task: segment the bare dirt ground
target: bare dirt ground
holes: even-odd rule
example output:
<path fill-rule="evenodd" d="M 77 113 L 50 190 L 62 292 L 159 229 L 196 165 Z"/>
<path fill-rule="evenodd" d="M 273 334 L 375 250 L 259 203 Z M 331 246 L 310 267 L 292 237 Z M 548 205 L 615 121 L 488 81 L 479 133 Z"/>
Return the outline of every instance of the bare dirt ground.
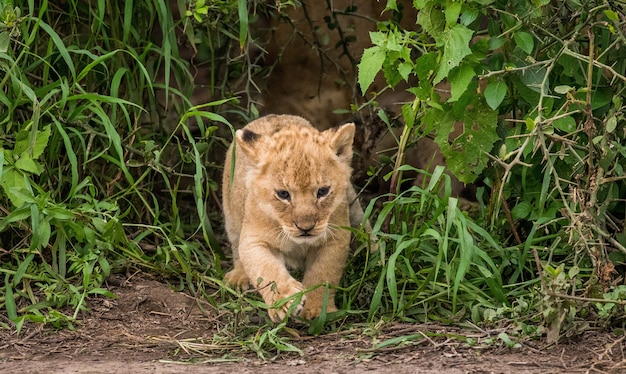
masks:
<path fill-rule="evenodd" d="M 270 360 L 262 360 L 255 354 L 242 348 L 210 343 L 219 327 L 219 317 L 200 311 L 195 300 L 187 295 L 173 291 L 164 284 L 142 276 L 129 278 L 112 278 L 108 287 L 119 299 L 97 298 L 90 301 L 91 311 L 81 316 L 82 322 L 74 331 L 44 329 L 35 324 L 26 324 L 19 335 L 5 330 L 0 331 L 0 373 L 15 373 L 232 373 L 359 373 L 364 372 L 389 373 L 626 373 L 625 339 L 606 332 L 592 332 L 556 345 L 548 345 L 540 340 L 523 342 L 519 348 L 479 344 L 471 347 L 457 336 L 475 337 L 477 341 L 485 341 L 490 335 L 496 337 L 498 332 L 460 330 L 456 328 L 437 325 L 393 324 L 383 326 L 375 337 L 365 336 L 362 329 L 314 337 L 306 335 L 304 330 L 289 340 L 304 352 L 303 356 L 296 353 L 283 353 Z M 425 338 L 404 344 L 374 349 L 375 343 L 399 336 L 420 336 Z M 194 342 L 202 342 L 196 350 Z"/>

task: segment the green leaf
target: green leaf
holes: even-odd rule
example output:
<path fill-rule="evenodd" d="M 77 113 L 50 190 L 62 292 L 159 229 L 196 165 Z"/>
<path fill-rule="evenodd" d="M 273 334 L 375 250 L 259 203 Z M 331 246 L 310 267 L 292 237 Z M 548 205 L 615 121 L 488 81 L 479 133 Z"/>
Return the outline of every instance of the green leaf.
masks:
<path fill-rule="evenodd" d="M 23 277 L 26 273 L 29 266 L 34 258 L 35 254 L 34 253 L 30 253 L 23 261 L 19 266 L 15 274 L 12 282 L 14 287 L 18 287 L 19 284 Z"/>
<path fill-rule="evenodd" d="M 553 126 L 558 129 L 566 133 L 567 134 L 573 133 L 576 129 L 576 122 L 572 117 L 568 116 L 569 117 L 563 117 L 553 121 Z"/>
<path fill-rule="evenodd" d="M 426 335 L 420 334 L 415 334 L 411 335 L 404 335 L 397 337 L 391 338 L 383 341 L 375 345 L 375 349 L 379 349 L 391 346 L 401 346 L 401 345 L 411 341 L 418 341 L 424 339 Z"/>
<path fill-rule="evenodd" d="M 398 9 L 397 5 L 396 0 L 387 0 L 387 4 L 385 8 L 385 10 L 393 10 L 398 11 Z"/>
<path fill-rule="evenodd" d="M 28 219 L 31 215 L 31 211 L 29 206 L 24 206 L 13 210 L 6 216 L 0 221 L 0 232 L 4 231 L 10 224 L 16 222 Z"/>
<path fill-rule="evenodd" d="M 461 181 L 465 183 L 472 183 L 486 166 L 489 159 L 488 154 L 499 137 L 496 130 L 497 126 L 497 112 L 490 109 L 476 99 L 465 113 L 462 119 L 464 132 L 452 141 L 448 140 L 450 133 L 454 130 L 456 119 L 451 111 L 442 112 L 433 108 L 424 116 L 424 121 L 436 122 L 435 131 L 435 141 L 439 146 L 446 160 L 449 170 Z"/>
<path fill-rule="evenodd" d="M 522 201 L 516 205 L 515 206 L 511 211 L 512 217 L 515 219 L 523 219 L 527 218 L 530 214 L 533 208 L 533 207 L 531 203 L 527 201 Z"/>
<path fill-rule="evenodd" d="M 570 86 L 566 85 L 559 85 L 553 88 L 556 93 L 562 94 L 566 94 L 572 90 L 574 89 Z"/>
<path fill-rule="evenodd" d="M 495 50 L 501 47 L 506 43 L 506 39 L 501 37 L 495 36 L 490 38 L 488 42 L 488 46 L 489 50 Z"/>
<path fill-rule="evenodd" d="M 5 276 L 5 282 L 4 280 L 5 287 L 5 291 L 4 304 L 7 315 L 8 318 L 13 321 L 17 319 L 17 308 L 13 294 L 12 284 L 10 280 L 8 272 Z"/>
<path fill-rule="evenodd" d="M 56 47 L 56 49 L 59 53 L 65 62 L 70 72 L 72 77 L 76 78 L 76 73 L 72 58 L 70 56 L 68 50 L 65 45 L 62 39 L 53 28 L 46 23 L 39 19 L 31 17 L 30 20 L 37 23 L 51 38 Z"/>
<path fill-rule="evenodd" d="M 93 288 L 95 289 L 90 289 L 88 292 L 88 294 L 96 294 L 105 296 L 111 298 L 116 298 L 115 294 L 114 294 L 108 290 L 103 288 Z"/>
<path fill-rule="evenodd" d="M 388 85 L 392 87 L 396 86 L 402 79 L 402 77 L 399 72 L 399 64 L 398 60 L 392 61 L 389 60 L 393 59 L 392 54 L 397 56 L 397 52 L 392 52 L 387 54 L 387 58 L 385 63 L 383 63 L 383 69 L 384 75 Z"/>
<path fill-rule="evenodd" d="M 615 116 L 614 115 L 610 117 L 609 117 L 607 121 L 606 122 L 606 132 L 611 133 L 612 133 L 616 130 L 617 124 L 617 120 Z"/>
<path fill-rule="evenodd" d="M 366 49 L 362 56 L 361 61 L 358 65 L 358 80 L 363 94 L 365 94 L 370 85 L 372 84 L 376 76 L 381 69 L 386 57 L 385 50 L 379 46 L 375 46 Z"/>
<path fill-rule="evenodd" d="M 240 47 L 242 50 L 244 46 L 247 39 L 249 22 L 248 16 L 247 1 L 245 0 L 238 0 L 238 4 L 239 26 L 239 37 Z"/>
<path fill-rule="evenodd" d="M 526 32 L 520 31 L 521 32 L 516 32 L 513 36 L 515 42 L 518 47 L 528 54 L 531 54 L 534 48 L 534 40 L 532 35 Z"/>
<path fill-rule="evenodd" d="M 544 78 L 548 71 L 542 66 L 530 66 L 521 73 L 517 73 L 522 83 L 531 90 L 538 93 L 544 92 L 548 92 L 549 88 L 549 82 Z M 522 88 L 518 86 L 516 87 L 519 91 Z M 520 95 L 524 96 L 521 90 Z"/>
<path fill-rule="evenodd" d="M 462 6 L 461 2 L 452 2 L 448 1 L 446 5 L 445 12 L 446 26 L 450 27 L 456 24 L 460 14 Z"/>
<path fill-rule="evenodd" d="M 15 167 L 20 170 L 33 174 L 39 175 L 41 173 L 42 169 L 41 165 L 28 156 L 27 152 L 24 152 L 21 156 L 15 163 Z"/>
<path fill-rule="evenodd" d="M 12 204 L 16 207 L 20 207 L 25 201 L 24 197 L 16 192 L 27 188 L 25 177 L 17 170 L 13 167 L 6 167 L 0 181 L 0 185 L 1 185 L 5 193 L 9 198 Z"/>
<path fill-rule="evenodd" d="M 604 11 L 605 16 L 610 20 L 615 22 L 619 21 L 619 17 L 617 13 L 615 11 L 608 9 Z"/>
<path fill-rule="evenodd" d="M 23 129 L 16 134 L 15 141 L 15 145 L 13 150 L 13 154 L 17 156 L 28 150 L 30 143 L 30 131 Z"/>
<path fill-rule="evenodd" d="M 407 127 L 411 128 L 414 126 L 416 117 L 416 112 L 413 107 L 412 103 L 407 103 L 402 106 L 401 112 L 402 110 L 402 116 Z"/>
<path fill-rule="evenodd" d="M 440 62 L 439 69 L 433 83 L 436 84 L 448 76 L 448 74 L 451 70 L 459 65 L 463 58 L 471 54 L 472 52 L 469 46 L 473 33 L 473 31 L 462 25 L 458 24 L 446 31 L 443 36 L 444 42 L 443 51 L 443 55 Z"/>
<path fill-rule="evenodd" d="M 401 63 L 398 67 L 398 72 L 402 78 L 406 81 L 408 81 L 409 75 L 413 70 L 413 64 L 410 62 L 405 61 Z"/>
<path fill-rule="evenodd" d="M 381 46 L 385 48 L 388 51 L 400 52 L 403 50 L 404 46 L 403 47 L 404 42 L 402 33 L 398 29 L 392 28 L 385 36 L 385 42 Z M 410 58 L 410 55 L 406 56 Z"/>
<path fill-rule="evenodd" d="M 0 181 L 2 178 L 4 170 L 5 156 L 5 152 L 9 153 L 6 151 L 0 146 Z M 11 157 L 10 155 L 9 157 Z"/>
<path fill-rule="evenodd" d="M 419 80 L 422 81 L 427 80 L 431 75 L 437 68 L 437 53 L 431 52 L 423 55 L 418 58 L 415 62 L 415 72 L 417 75 Z"/>
<path fill-rule="evenodd" d="M 454 102 L 458 100 L 465 92 L 475 76 L 476 75 L 472 67 L 468 65 L 463 65 L 454 69 L 450 72 L 449 79 L 451 86 L 451 96 L 448 102 Z"/>
<path fill-rule="evenodd" d="M 5 31 L 0 33 L 0 53 L 5 53 L 8 51 L 10 43 L 10 33 Z"/>
<path fill-rule="evenodd" d="M 31 136 L 31 131 L 25 130 L 21 130 L 16 136 L 16 141 L 13 153 L 21 155 L 22 154 L 27 153 L 34 159 L 39 158 L 44 151 L 48 143 L 51 132 L 51 126 L 48 125 L 43 128 L 45 129 L 38 131 L 35 135 L 33 142 Z"/>
<path fill-rule="evenodd" d="M 48 216 L 56 220 L 65 221 L 73 219 L 74 215 L 72 211 L 66 208 L 62 205 L 56 204 L 49 204 L 47 208 L 47 212 Z"/>
<path fill-rule="evenodd" d="M 468 26 L 478 18 L 479 14 L 480 14 L 478 10 L 474 9 L 469 9 L 465 11 L 464 11 L 461 16 L 461 24 Z"/>
<path fill-rule="evenodd" d="M 486 101 L 490 108 L 495 110 L 499 107 L 506 95 L 507 91 L 507 85 L 503 81 L 499 80 L 495 80 L 490 82 L 489 82 L 485 89 L 484 95 Z"/>
<path fill-rule="evenodd" d="M 38 159 L 43 153 L 48 144 L 51 132 L 51 125 L 46 125 L 43 130 L 37 132 L 36 138 L 33 146 L 32 155 L 33 159 Z"/>
<path fill-rule="evenodd" d="M 432 2 L 428 2 L 422 9 L 418 7 L 419 11 L 417 19 L 417 23 L 422 26 L 423 30 L 434 38 L 438 38 L 442 33 L 444 29 L 445 23 L 445 17 L 441 10 L 433 6 Z"/>
<path fill-rule="evenodd" d="M 38 248 L 44 248 L 48 246 L 51 234 L 51 228 L 49 220 L 47 217 L 42 217 L 39 222 L 40 223 L 36 226 L 36 230 L 33 234 L 33 240 L 32 244 Z"/>
<path fill-rule="evenodd" d="M 371 40 L 374 45 L 379 46 L 383 46 L 386 44 L 387 40 L 387 34 L 383 32 L 377 31 L 379 32 L 370 32 L 369 35 Z"/>

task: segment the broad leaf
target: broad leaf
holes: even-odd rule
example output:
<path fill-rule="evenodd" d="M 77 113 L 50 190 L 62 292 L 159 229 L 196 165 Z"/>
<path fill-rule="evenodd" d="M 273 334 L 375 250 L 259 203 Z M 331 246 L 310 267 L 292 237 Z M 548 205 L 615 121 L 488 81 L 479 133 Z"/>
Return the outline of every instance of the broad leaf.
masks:
<path fill-rule="evenodd" d="M 448 2 L 445 9 L 445 14 L 446 24 L 447 26 L 451 26 L 456 24 L 458 19 L 461 12 L 462 4 L 461 2 Z"/>
<path fill-rule="evenodd" d="M 563 117 L 553 121 L 553 126 L 567 134 L 569 134 L 573 133 L 576 129 L 576 122 L 573 117 L 567 116 L 569 117 Z"/>
<path fill-rule="evenodd" d="M 448 75 L 451 70 L 459 65 L 463 58 L 471 54 L 472 52 L 469 46 L 473 33 L 473 31 L 462 25 L 458 24 L 446 31 L 442 37 L 444 41 L 443 51 L 443 55 L 440 62 L 439 69 L 433 83 L 436 84 L 448 76 Z"/>
<path fill-rule="evenodd" d="M 51 125 L 46 125 L 43 130 L 37 131 L 33 142 L 31 130 L 21 130 L 16 136 L 16 141 L 13 153 L 16 154 L 20 154 L 27 152 L 35 159 L 39 158 L 44 151 L 48 143 L 51 132 Z"/>
<path fill-rule="evenodd" d="M 480 14 L 478 10 L 474 9 L 467 9 L 461 14 L 461 18 L 460 20 L 463 25 L 468 26 L 478 18 L 479 14 Z"/>
<path fill-rule="evenodd" d="M 521 31 L 516 33 L 512 36 L 517 46 L 527 54 L 531 54 L 534 48 L 534 40 L 531 34 Z"/>
<path fill-rule="evenodd" d="M 381 69 L 386 57 L 385 50 L 379 46 L 375 46 L 366 49 L 362 56 L 361 61 L 358 65 L 358 79 L 361 89 L 361 91 L 364 95 L 371 84 L 372 84 L 377 74 Z"/>
<path fill-rule="evenodd" d="M 533 209 L 533 206 L 527 201 L 521 201 L 521 202 L 514 206 L 511 210 L 512 217 L 515 219 L 524 219 L 528 217 Z"/>
<path fill-rule="evenodd" d="M 499 139 L 496 131 L 497 125 L 497 112 L 490 109 L 477 101 L 472 108 L 467 110 L 463 119 L 463 133 L 454 139 L 449 139 L 450 134 L 454 129 L 456 120 L 450 110 L 444 113 L 433 109 L 426 115 L 425 120 L 437 121 L 435 141 L 439 146 L 446 160 L 449 169 L 461 182 L 470 183 L 475 181 L 477 177 L 487 165 L 488 159 L 487 153 L 491 151 L 494 143 Z"/>
<path fill-rule="evenodd" d="M 401 63 L 398 67 L 398 72 L 402 78 L 407 82 L 409 78 L 409 74 L 413 71 L 413 64 L 410 62 L 406 62 L 406 61 Z"/>
<path fill-rule="evenodd" d="M 437 53 L 431 52 L 423 55 L 418 58 L 415 62 L 415 67 L 414 69 L 417 76 L 420 81 L 427 80 L 431 75 L 437 68 Z"/>
<path fill-rule="evenodd" d="M 467 65 L 463 65 L 455 69 L 450 72 L 449 79 L 451 86 L 451 96 L 448 102 L 453 102 L 458 100 L 465 92 L 475 76 L 476 75 L 474 71 L 471 66 Z"/>
<path fill-rule="evenodd" d="M 5 193 L 9 198 L 12 204 L 16 207 L 20 207 L 26 200 L 18 191 L 20 191 L 27 188 L 25 177 L 18 171 L 12 167 L 5 167 L 4 172 L 0 180 L 0 184 Z"/>
<path fill-rule="evenodd" d="M 398 52 L 392 52 L 387 55 L 387 59 L 383 64 L 383 72 L 388 85 L 392 87 L 396 86 L 403 78 L 400 74 L 399 69 L 399 61 L 397 58 Z"/>
<path fill-rule="evenodd" d="M 46 125 L 43 130 L 37 132 L 36 141 L 35 141 L 32 155 L 33 159 L 38 159 L 44 151 L 48 144 L 51 132 L 51 125 Z"/>
<path fill-rule="evenodd" d="M 432 3 L 426 3 L 423 8 L 420 8 L 417 19 L 417 23 L 422 26 L 423 30 L 434 38 L 438 38 L 442 33 L 444 29 L 445 23 L 445 17 L 443 13 L 439 8 L 433 7 Z"/>
<path fill-rule="evenodd" d="M 38 163 L 28 156 L 27 152 L 24 152 L 21 156 L 15 163 L 15 167 L 20 170 L 33 174 L 39 175 L 43 168 Z"/>
<path fill-rule="evenodd" d="M 615 11 L 608 9 L 604 11 L 605 16 L 609 19 L 609 20 L 617 22 L 619 21 L 619 16 Z"/>
<path fill-rule="evenodd" d="M 495 80 L 488 83 L 485 89 L 484 95 L 487 103 L 494 111 L 498 108 L 505 97 L 507 92 L 507 85 L 503 81 L 499 80 Z"/>

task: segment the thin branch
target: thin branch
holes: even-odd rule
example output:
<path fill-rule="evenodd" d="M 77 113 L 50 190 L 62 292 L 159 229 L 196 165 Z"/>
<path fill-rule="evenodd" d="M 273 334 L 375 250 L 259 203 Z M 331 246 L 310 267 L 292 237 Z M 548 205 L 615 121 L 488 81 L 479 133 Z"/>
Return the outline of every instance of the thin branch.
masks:
<path fill-rule="evenodd" d="M 620 305 L 626 305 L 626 300 L 612 300 L 608 299 L 590 298 L 580 296 L 561 294 L 557 293 L 553 291 L 545 291 L 548 296 L 560 298 L 573 300 L 586 302 L 601 303 L 612 303 Z"/>
<path fill-rule="evenodd" d="M 626 83 L 626 76 L 623 75 L 614 70 L 611 66 L 604 64 L 596 60 L 592 60 L 593 66 L 603 69 L 611 73 L 615 77 L 617 77 Z M 588 62 L 589 60 L 588 56 L 583 55 L 570 50 L 571 49 L 567 48 L 562 52 L 569 56 L 573 57 L 582 61 Z"/>
<path fill-rule="evenodd" d="M 541 66 L 553 63 L 555 59 L 549 59 L 547 60 L 539 61 L 532 64 L 521 67 L 516 68 L 508 67 L 501 70 L 491 71 L 485 74 L 478 75 L 478 79 L 480 80 L 488 78 L 492 76 L 513 72 L 524 71 L 537 66 Z"/>

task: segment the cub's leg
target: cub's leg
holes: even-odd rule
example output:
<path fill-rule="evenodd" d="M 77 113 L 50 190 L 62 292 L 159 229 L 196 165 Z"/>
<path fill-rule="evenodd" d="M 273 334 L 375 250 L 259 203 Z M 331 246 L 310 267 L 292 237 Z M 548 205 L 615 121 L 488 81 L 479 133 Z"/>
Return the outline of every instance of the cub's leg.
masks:
<path fill-rule="evenodd" d="M 303 291 L 303 287 L 302 283 L 293 278 L 287 269 L 281 251 L 270 249 L 266 245 L 259 243 L 252 243 L 248 244 L 242 241 L 241 245 L 239 249 L 240 261 L 251 285 L 258 290 L 267 305 L 271 306 L 281 299 L 287 298 Z M 272 321 L 279 322 L 283 320 L 287 315 L 293 303 L 297 298 L 293 299 L 276 308 L 270 308 L 268 312 Z M 306 299 L 305 295 L 302 295 L 299 304 L 295 309 L 294 314 L 299 314 Z"/>
<path fill-rule="evenodd" d="M 226 273 L 224 278 L 225 282 L 234 287 L 241 290 L 246 290 L 251 286 L 247 275 L 240 260 L 238 251 L 240 239 L 241 223 L 237 220 L 232 218 L 225 220 L 225 227 L 231 246 L 233 261 L 233 269 L 227 273 Z M 228 218 L 233 210 L 229 207 L 229 202 L 225 200 L 224 206 L 225 210 L 225 216 Z M 223 185 L 227 185 L 226 181 Z M 225 194 L 229 194 L 228 190 Z"/>
<path fill-rule="evenodd" d="M 312 250 L 307 254 L 305 271 L 303 280 L 303 284 L 305 288 L 327 283 L 331 286 L 338 286 L 346 263 L 349 252 L 349 247 L 350 233 L 344 229 L 339 232 L 335 233 L 335 240 L 329 242 L 323 247 L 316 250 Z M 319 316 L 323 305 L 326 288 L 322 286 L 315 289 L 307 294 L 307 298 L 300 316 L 306 319 L 313 319 Z M 328 312 L 332 312 L 337 310 L 334 300 L 335 290 L 330 287 L 326 310 Z"/>

